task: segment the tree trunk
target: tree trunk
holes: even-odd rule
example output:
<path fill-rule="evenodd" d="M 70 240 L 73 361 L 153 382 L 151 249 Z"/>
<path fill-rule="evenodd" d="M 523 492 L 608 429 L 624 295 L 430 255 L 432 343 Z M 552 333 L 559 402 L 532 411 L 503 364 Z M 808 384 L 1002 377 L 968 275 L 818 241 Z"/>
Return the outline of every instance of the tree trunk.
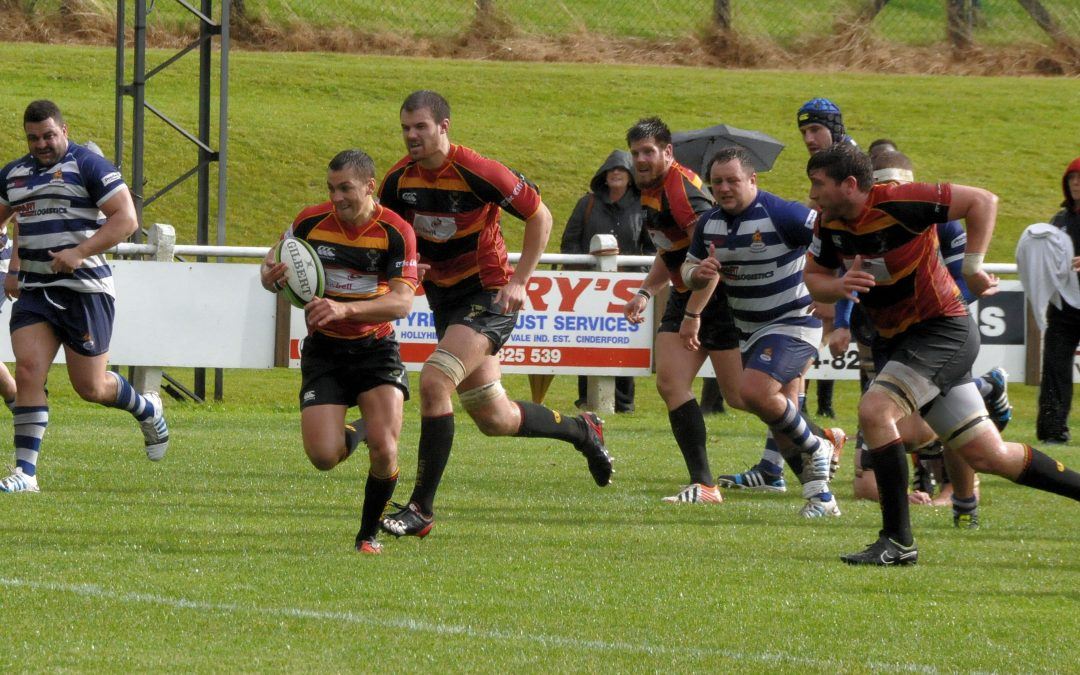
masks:
<path fill-rule="evenodd" d="M 1073 52 L 1077 48 L 1069 36 L 1057 23 L 1039 0 L 1018 0 L 1020 4 L 1032 18 L 1051 38 L 1056 44 Z"/>
<path fill-rule="evenodd" d="M 948 38 L 953 47 L 960 50 L 969 49 L 973 43 L 972 38 L 970 16 L 970 0 L 946 0 L 947 12 L 947 32 Z"/>
<path fill-rule="evenodd" d="M 713 24 L 715 28 L 725 31 L 732 30 L 732 20 L 730 0 L 713 0 Z"/>
<path fill-rule="evenodd" d="M 873 21 L 876 17 L 884 8 L 890 0 L 870 0 L 865 6 L 859 17 L 860 21 L 868 23 Z"/>

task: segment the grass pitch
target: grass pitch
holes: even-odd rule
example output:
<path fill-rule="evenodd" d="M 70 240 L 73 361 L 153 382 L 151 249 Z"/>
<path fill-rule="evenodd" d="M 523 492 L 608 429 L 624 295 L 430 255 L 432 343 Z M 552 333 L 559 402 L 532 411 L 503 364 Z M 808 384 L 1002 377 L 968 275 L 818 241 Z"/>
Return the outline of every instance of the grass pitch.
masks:
<path fill-rule="evenodd" d="M 200 406 L 168 402 L 173 447 L 160 465 L 145 461 L 137 428 L 126 414 L 76 401 L 61 370 L 51 376 L 52 414 L 40 463 L 41 494 L 0 496 L 4 556 L 0 557 L 0 608 L 8 644 L 0 659 L 6 669 L 96 671 L 595 671 L 822 672 L 1069 671 L 1079 626 L 1076 504 L 992 477 L 983 477 L 983 530 L 955 531 L 947 508 L 912 507 L 922 559 L 915 568 L 854 569 L 836 558 L 873 540 L 880 522 L 876 505 L 850 499 L 851 451 L 835 485 L 844 516 L 825 522 L 799 520 L 797 489 L 783 495 L 729 493 L 720 507 L 660 504 L 687 479 L 651 380 L 639 380 L 638 413 L 608 417 L 607 436 L 618 463 L 614 484 L 596 489 L 579 454 L 563 444 L 538 440 L 484 438 L 460 413 L 455 448 L 437 504 L 437 525 L 426 540 L 385 538 L 385 555 L 365 558 L 351 552 L 367 461 L 359 455 L 331 472 L 319 473 L 303 457 L 295 399 L 298 372 L 228 372 L 226 402 Z M 758 456 L 764 429 L 746 414 L 708 417 L 712 465 L 716 472 L 744 468 Z M 418 413 L 415 402 L 407 405 L 397 499 L 407 500 L 415 470 Z M 1016 414 L 1009 437 L 1032 442 L 1035 389 L 1013 385 Z M 855 384 L 837 386 L 838 422 L 852 430 Z M 557 378 L 548 403 L 568 411 L 574 394 L 572 378 Z M 1073 466 L 1080 465 L 1077 448 L 1044 448 Z M 525 378 L 507 377 L 511 395 L 527 396 Z"/>
<path fill-rule="evenodd" d="M 596 489 L 580 456 L 564 445 L 536 440 L 483 438 L 461 415 L 455 448 L 438 503 L 438 523 L 429 539 L 388 541 L 385 556 L 364 559 L 351 551 L 366 464 L 361 456 L 326 474 L 309 467 L 300 447 L 295 371 L 228 373 L 224 404 L 168 406 L 174 442 L 164 463 L 147 463 L 136 426 L 125 414 L 75 401 L 62 371 L 53 372 L 51 424 L 40 461 L 42 494 L 0 497 L 0 615 L 7 643 L 0 660 L 7 669 L 94 671 L 650 671 L 679 669 L 710 672 L 1069 671 L 1079 630 L 1076 504 L 993 478 L 984 478 L 983 529 L 973 533 L 952 530 L 948 509 L 913 509 L 922 561 L 913 569 L 850 569 L 836 558 L 874 540 L 879 521 L 876 505 L 850 500 L 850 452 L 836 487 L 844 516 L 826 523 L 798 520 L 799 497 L 732 494 L 720 507 L 661 505 L 687 478 L 652 382 L 640 380 L 637 414 L 609 418 L 608 439 L 618 462 L 615 484 Z M 921 176 L 986 186 L 1003 197 L 991 261 L 1009 261 L 1021 226 L 1050 216 L 1060 200 L 1060 171 L 1075 154 L 1052 122 L 1071 119 L 1080 82 L 1029 78 L 928 78 L 607 66 L 458 62 L 311 54 L 232 54 L 229 243 L 252 245 L 272 241 L 302 206 L 324 199 L 322 166 L 341 147 L 360 144 L 384 170 L 402 154 L 395 111 L 409 90 L 435 86 L 455 104 L 455 138 L 523 170 L 542 186 L 555 214 L 556 234 L 599 163 L 640 115 L 660 113 L 678 130 L 724 122 L 769 132 L 790 145 L 761 186 L 794 199 L 806 193 L 805 156 L 794 128 L 794 110 L 810 96 L 829 95 L 843 105 L 851 131 L 865 144 L 876 136 L 892 136 L 915 160 Z M 0 70 L 10 102 L 0 110 L 0 151 L 10 159 L 25 151 L 19 118 L 28 100 L 50 96 L 62 105 L 77 141 L 92 137 L 108 150 L 112 136 L 112 50 L 104 49 L 0 44 Z M 747 415 L 708 418 L 714 471 L 742 470 L 758 457 L 764 429 Z M 148 194 L 194 164 L 193 149 L 162 129 L 148 135 Z M 194 84 L 183 70 L 157 75 L 148 99 L 194 129 Z M 176 225 L 182 242 L 194 241 L 193 185 L 155 202 L 147 218 Z M 410 402 L 402 442 L 399 499 L 407 499 L 414 474 L 419 413 Z M 1014 385 L 1013 439 L 1034 442 L 1034 389 Z M 854 384 L 837 387 L 842 424 L 853 428 Z M 573 381 L 558 377 L 549 402 L 569 410 Z M 1054 448 L 1052 454 L 1076 467 L 1080 450 Z M 520 247 L 520 225 L 507 221 L 510 249 Z M 511 393 L 527 396 L 524 378 L 508 377 Z"/>

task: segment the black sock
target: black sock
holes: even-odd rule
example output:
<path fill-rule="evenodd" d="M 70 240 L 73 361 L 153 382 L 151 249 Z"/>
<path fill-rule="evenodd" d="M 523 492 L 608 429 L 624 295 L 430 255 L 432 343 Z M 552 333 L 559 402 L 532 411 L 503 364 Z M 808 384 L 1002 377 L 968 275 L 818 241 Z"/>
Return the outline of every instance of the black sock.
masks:
<path fill-rule="evenodd" d="M 369 472 L 365 483 L 360 530 L 357 536 L 358 540 L 365 539 L 375 535 L 379 529 L 379 521 L 387 504 L 392 497 L 398 480 L 398 470 L 391 476 L 387 478 L 378 477 Z"/>
<path fill-rule="evenodd" d="M 1016 483 L 1064 496 L 1076 500 L 1080 500 L 1080 474 L 1075 471 L 1068 469 L 1061 463 L 1034 448 L 1024 445 L 1027 452 L 1026 467 L 1015 481 Z"/>
<path fill-rule="evenodd" d="M 831 411 L 833 407 L 834 380 L 817 380 L 817 404 L 819 412 Z"/>
<path fill-rule="evenodd" d="M 669 413 L 669 419 L 675 439 L 683 455 L 692 482 L 710 486 L 715 485 L 709 466 L 707 455 L 707 433 L 702 411 L 697 400 L 693 398 Z"/>
<path fill-rule="evenodd" d="M 416 482 L 410 501 L 416 503 L 424 515 L 432 515 L 434 498 L 450 456 L 454 435 L 454 417 L 452 413 L 447 415 L 432 417 L 422 417 L 418 453 Z"/>
<path fill-rule="evenodd" d="M 870 457 L 878 488 L 883 525 L 882 533 L 903 546 L 910 546 L 913 542 L 907 496 L 908 464 L 902 441 L 898 439 L 882 447 L 870 450 Z"/>
<path fill-rule="evenodd" d="M 785 450 L 780 450 L 780 454 L 801 482 L 802 479 L 802 468 L 804 468 L 804 463 L 802 463 L 802 454 L 797 447 L 790 447 Z"/>
<path fill-rule="evenodd" d="M 521 410 L 521 426 L 515 435 L 521 437 L 531 437 L 550 438 L 565 441 L 576 445 L 584 442 L 587 437 L 586 428 L 578 416 L 566 416 L 557 411 L 535 403 L 522 401 L 513 401 Z"/>
<path fill-rule="evenodd" d="M 364 441 L 366 437 L 365 426 L 362 418 L 358 418 L 356 421 L 346 424 L 345 429 L 345 455 L 343 459 L 350 457 L 358 446 L 360 442 Z"/>

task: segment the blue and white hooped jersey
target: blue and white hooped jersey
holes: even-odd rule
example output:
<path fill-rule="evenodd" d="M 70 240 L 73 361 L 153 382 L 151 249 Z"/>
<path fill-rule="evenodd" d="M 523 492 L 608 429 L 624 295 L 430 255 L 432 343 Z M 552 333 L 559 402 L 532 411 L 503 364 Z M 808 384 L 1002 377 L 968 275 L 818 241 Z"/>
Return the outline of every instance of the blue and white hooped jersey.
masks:
<path fill-rule="evenodd" d="M 4 277 L 8 270 L 12 253 L 12 243 L 8 233 L 7 222 L 0 224 L 0 280 Z"/>
<path fill-rule="evenodd" d="M 83 146 L 69 142 L 68 151 L 54 166 L 43 167 L 29 154 L 8 164 L 0 172 L 0 203 L 13 209 L 17 225 L 20 288 L 65 287 L 79 292 L 115 294 L 111 269 L 103 255 L 88 256 L 74 273 L 54 273 L 50 267 L 50 253 L 74 247 L 96 234 L 105 219 L 98 207 L 127 187 L 119 171 L 107 160 Z"/>
<path fill-rule="evenodd" d="M 761 190 L 747 209 L 737 216 L 731 216 L 718 207 L 702 215 L 695 230 L 687 257 L 688 261 L 699 262 L 709 255 L 709 244 L 715 246 L 715 256 L 720 261 L 723 285 L 735 323 L 740 333 L 741 348 L 745 351 L 760 337 L 770 334 L 788 335 L 817 346 L 823 333 L 821 321 L 810 314 L 812 300 L 803 279 L 807 248 L 812 240 L 816 213 L 802 204 L 781 199 Z"/>

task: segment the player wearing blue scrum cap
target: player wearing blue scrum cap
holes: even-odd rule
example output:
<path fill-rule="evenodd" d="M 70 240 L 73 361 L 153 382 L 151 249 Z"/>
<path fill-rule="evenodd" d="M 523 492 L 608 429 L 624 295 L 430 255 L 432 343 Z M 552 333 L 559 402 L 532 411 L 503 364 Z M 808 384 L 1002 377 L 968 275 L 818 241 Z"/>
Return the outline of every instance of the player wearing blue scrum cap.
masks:
<path fill-rule="evenodd" d="M 812 155 L 835 144 L 844 143 L 855 145 L 854 141 L 846 132 L 840 108 L 830 100 L 825 98 L 814 98 L 802 105 L 797 112 L 797 123 L 808 151 Z"/>

